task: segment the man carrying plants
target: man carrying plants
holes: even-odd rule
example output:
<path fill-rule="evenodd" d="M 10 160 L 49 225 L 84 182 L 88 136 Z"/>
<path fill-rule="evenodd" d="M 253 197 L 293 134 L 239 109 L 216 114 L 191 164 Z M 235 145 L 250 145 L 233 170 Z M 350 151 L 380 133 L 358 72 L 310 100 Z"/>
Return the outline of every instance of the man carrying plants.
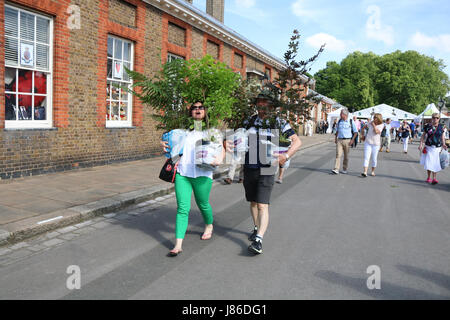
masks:
<path fill-rule="evenodd" d="M 271 193 L 274 185 L 275 173 L 272 169 L 275 166 L 266 160 L 268 144 L 267 142 L 275 138 L 277 129 L 286 137 L 292 141 L 291 145 L 288 151 L 277 157 L 276 162 L 276 166 L 280 165 L 283 166 L 297 151 L 301 145 L 301 141 L 287 121 L 277 118 L 270 119 L 270 114 L 274 114 L 274 109 L 273 100 L 269 95 L 261 94 L 256 98 L 257 115 L 250 118 L 247 122 L 247 128 L 249 136 L 249 150 L 246 154 L 244 169 L 244 184 L 246 200 L 250 203 L 250 209 L 254 224 L 254 229 L 248 239 L 252 242 L 248 249 L 255 254 L 262 254 L 262 241 L 269 224 L 269 208 Z"/>

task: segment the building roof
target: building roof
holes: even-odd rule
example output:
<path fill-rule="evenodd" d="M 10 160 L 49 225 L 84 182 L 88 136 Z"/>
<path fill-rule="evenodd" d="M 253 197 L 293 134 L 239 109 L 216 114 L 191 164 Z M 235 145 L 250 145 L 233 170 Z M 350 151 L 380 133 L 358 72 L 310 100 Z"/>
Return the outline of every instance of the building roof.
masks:
<path fill-rule="evenodd" d="M 333 105 L 338 104 L 337 102 L 332 99 L 317 92 L 311 89 L 309 89 L 309 92 L 316 95 L 316 97 L 320 98 L 321 100 L 327 104 Z"/>
<path fill-rule="evenodd" d="M 278 69 L 282 69 L 286 67 L 285 62 L 279 58 L 273 55 L 266 50 L 259 46 L 225 25 L 223 23 L 184 0 L 143 0 L 144 2 L 156 7 L 165 12 L 189 24 L 194 26 L 199 29 L 252 56 Z"/>

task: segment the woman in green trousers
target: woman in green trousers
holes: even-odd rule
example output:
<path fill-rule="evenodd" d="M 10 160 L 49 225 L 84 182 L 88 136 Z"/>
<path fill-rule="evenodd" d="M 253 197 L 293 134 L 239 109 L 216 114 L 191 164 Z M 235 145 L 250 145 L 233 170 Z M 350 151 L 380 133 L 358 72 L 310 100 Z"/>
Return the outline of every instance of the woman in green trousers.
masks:
<path fill-rule="evenodd" d="M 209 202 L 209 197 L 213 181 L 213 171 L 204 169 L 195 165 L 195 148 L 197 141 L 203 139 L 203 131 L 193 130 L 188 133 L 186 139 L 183 150 L 183 154 L 179 161 L 175 181 L 175 191 L 177 202 L 177 210 L 175 234 L 176 238 L 175 246 L 169 253 L 170 256 L 176 256 L 182 252 L 182 245 L 188 225 L 188 220 L 191 203 L 191 196 L 193 190 L 196 202 L 202 214 L 205 224 L 204 232 L 201 238 L 203 240 L 207 240 L 211 239 L 213 231 L 213 214 L 211 206 Z M 191 116 L 196 121 L 202 121 L 206 119 L 207 112 L 201 102 L 196 102 L 191 106 L 189 110 Z M 214 164 L 219 165 L 223 160 L 225 153 L 222 147 L 222 153 L 218 158 Z M 168 146 L 166 142 L 160 141 L 165 153 Z"/>

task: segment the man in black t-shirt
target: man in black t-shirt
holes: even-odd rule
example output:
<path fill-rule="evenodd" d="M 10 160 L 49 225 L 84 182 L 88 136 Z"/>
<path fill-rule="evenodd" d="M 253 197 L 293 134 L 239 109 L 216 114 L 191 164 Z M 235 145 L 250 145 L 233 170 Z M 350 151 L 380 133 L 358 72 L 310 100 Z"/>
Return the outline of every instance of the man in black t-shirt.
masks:
<path fill-rule="evenodd" d="M 255 254 L 262 254 L 262 240 L 268 226 L 269 220 L 269 208 L 270 198 L 274 183 L 276 169 L 278 165 L 282 165 L 294 155 L 301 146 L 301 141 L 287 121 L 283 120 L 277 119 L 277 128 L 266 129 L 268 122 L 267 116 L 268 112 L 273 106 L 272 99 L 268 96 L 261 94 L 256 98 L 256 104 L 258 115 L 253 117 L 247 121 L 247 128 L 249 135 L 249 150 L 246 155 L 246 159 L 244 167 L 244 184 L 246 199 L 250 204 L 250 209 L 254 224 L 254 229 L 249 239 L 253 243 L 248 247 L 249 251 Z M 261 157 L 261 155 L 267 155 L 267 149 L 270 144 L 272 138 L 276 138 L 274 129 L 277 129 L 288 138 L 292 141 L 289 151 L 279 156 L 276 166 L 271 165 L 266 157 Z"/>

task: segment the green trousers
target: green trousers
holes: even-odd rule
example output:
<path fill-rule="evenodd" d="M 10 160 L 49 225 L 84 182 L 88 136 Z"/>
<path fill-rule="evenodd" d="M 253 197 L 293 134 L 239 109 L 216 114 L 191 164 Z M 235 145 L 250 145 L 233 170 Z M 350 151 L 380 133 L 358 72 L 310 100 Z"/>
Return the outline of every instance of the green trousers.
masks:
<path fill-rule="evenodd" d="M 177 173 L 175 181 L 175 190 L 177 202 L 177 206 L 176 227 L 175 231 L 176 239 L 184 239 L 185 234 L 188 226 L 188 220 L 191 203 L 191 199 L 192 191 L 194 191 L 194 195 L 197 205 L 201 212 L 205 223 L 208 225 L 213 223 L 213 214 L 211 206 L 209 202 L 209 197 L 212 186 L 213 180 L 207 177 L 203 177 L 191 178 L 182 176 Z"/>

